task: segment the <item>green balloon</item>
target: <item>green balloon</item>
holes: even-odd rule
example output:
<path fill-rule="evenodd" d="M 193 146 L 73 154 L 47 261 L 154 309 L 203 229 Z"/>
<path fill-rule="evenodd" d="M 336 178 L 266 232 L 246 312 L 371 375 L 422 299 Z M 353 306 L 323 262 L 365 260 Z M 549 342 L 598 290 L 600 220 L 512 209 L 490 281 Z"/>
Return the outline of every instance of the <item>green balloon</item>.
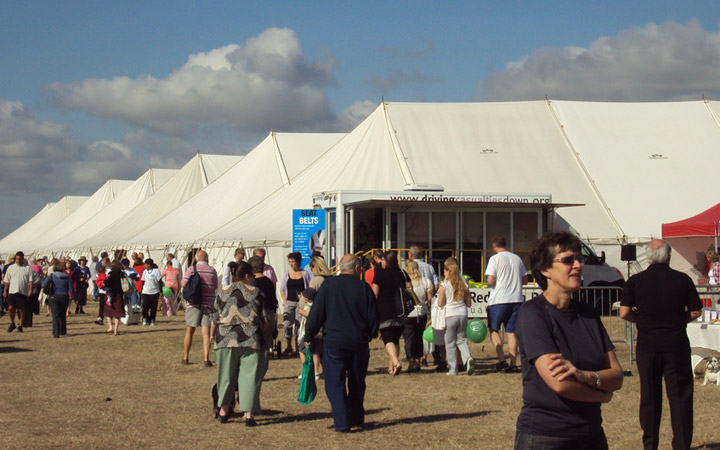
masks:
<path fill-rule="evenodd" d="M 432 326 L 428 326 L 423 333 L 422 338 L 428 342 L 430 343 L 434 343 L 434 335 L 433 331 Z"/>
<path fill-rule="evenodd" d="M 481 343 L 486 339 L 487 335 L 487 328 L 485 324 L 481 319 L 475 318 L 469 322 L 466 329 L 466 333 L 469 340 L 474 343 Z"/>
<path fill-rule="evenodd" d="M 164 296 L 167 297 L 171 297 L 173 294 L 172 289 L 167 286 L 163 286 L 162 291 Z"/>

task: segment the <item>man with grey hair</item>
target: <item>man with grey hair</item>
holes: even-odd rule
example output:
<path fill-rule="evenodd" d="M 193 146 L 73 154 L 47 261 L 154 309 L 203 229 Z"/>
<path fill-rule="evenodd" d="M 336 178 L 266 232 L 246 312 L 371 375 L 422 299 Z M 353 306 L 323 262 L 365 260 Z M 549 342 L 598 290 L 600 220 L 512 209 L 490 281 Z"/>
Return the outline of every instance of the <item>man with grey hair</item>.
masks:
<path fill-rule="evenodd" d="M 364 421 L 364 409 L 365 381 L 369 360 L 369 342 L 378 334 L 379 322 L 378 302 L 370 286 L 361 280 L 361 264 L 357 255 L 347 254 L 340 261 L 340 275 L 326 278 L 316 296 L 306 324 L 304 341 L 309 344 L 321 329 L 323 333 L 323 362 L 325 373 L 325 390 L 331 405 L 335 431 L 348 432 L 353 427 L 362 425 Z"/>
<path fill-rule="evenodd" d="M 670 246 L 658 238 L 647 245 L 646 253 L 650 266 L 644 271 L 629 278 L 625 286 L 621 300 L 620 317 L 637 324 L 638 334 L 636 350 L 638 371 L 641 385 L 639 416 L 640 424 L 643 430 L 643 444 L 645 449 L 658 449 L 662 408 L 662 381 L 664 377 L 669 402 L 673 434 L 672 449 L 690 448 L 693 430 L 693 388 L 694 378 L 691 363 L 691 351 L 686 332 L 686 324 L 700 316 L 702 305 L 692 279 L 687 275 L 669 267 L 671 251 Z"/>
<path fill-rule="evenodd" d="M 419 244 L 414 244 L 410 246 L 408 253 L 408 258 L 416 262 L 421 276 L 430 280 L 434 287 L 433 293 L 437 292 L 439 285 L 439 279 L 433 267 L 423 260 L 423 249 Z"/>

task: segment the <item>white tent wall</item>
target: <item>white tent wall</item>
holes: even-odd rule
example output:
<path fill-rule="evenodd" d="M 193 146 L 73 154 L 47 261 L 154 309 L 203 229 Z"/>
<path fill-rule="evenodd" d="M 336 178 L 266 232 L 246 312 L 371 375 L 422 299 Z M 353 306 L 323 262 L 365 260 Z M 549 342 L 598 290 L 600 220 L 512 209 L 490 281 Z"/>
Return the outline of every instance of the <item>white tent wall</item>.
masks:
<path fill-rule="evenodd" d="M 0 255 L 6 256 L 11 253 L 22 250 L 35 239 L 42 235 L 75 211 L 90 197 L 87 196 L 65 196 L 58 202 L 44 208 L 30 220 L 7 236 L 0 241 Z"/>
<path fill-rule="evenodd" d="M 133 181 L 123 180 L 115 180 L 111 179 L 105 183 L 86 201 L 72 213 L 30 243 L 26 244 L 26 253 L 35 253 L 37 257 L 46 255 L 41 250 L 48 249 L 48 246 L 84 224 L 98 214 L 103 208 L 112 203 L 115 198 L 127 188 L 132 185 Z"/>
<path fill-rule="evenodd" d="M 132 238 L 130 242 L 145 243 L 151 246 L 168 244 L 168 240 L 187 245 L 194 243 L 202 237 L 230 221 L 240 213 L 261 202 L 271 194 L 287 187 L 295 176 L 319 158 L 345 134 L 281 133 L 272 132 L 241 160 L 206 188 Z"/>
<path fill-rule="evenodd" d="M 211 183 L 242 158 L 238 156 L 222 155 L 209 155 L 197 154 L 150 197 L 146 199 L 101 231 L 79 244 L 80 248 L 91 248 L 96 251 L 100 249 L 127 249 L 148 247 L 145 243 L 137 242 L 133 238 L 172 211 L 180 207 L 189 199 Z M 182 224 L 187 227 L 194 224 Z"/>
<path fill-rule="evenodd" d="M 88 257 L 99 252 L 94 253 L 88 248 L 77 248 L 80 243 L 104 229 L 153 194 L 169 180 L 179 170 L 173 169 L 150 169 L 121 192 L 113 201 L 83 223 L 75 228 L 71 229 L 67 235 L 49 245 L 41 252 L 66 253 L 75 259 L 82 255 Z"/>
<path fill-rule="evenodd" d="M 706 253 L 714 248 L 714 237 L 675 237 L 665 239 L 672 248 L 670 266 L 676 269 L 689 274 L 695 281 L 707 275 L 706 265 Z"/>
<path fill-rule="evenodd" d="M 608 262 L 626 275 L 628 265 L 620 260 L 620 243 L 643 242 L 659 234 L 660 223 L 685 217 L 702 206 L 716 202 L 710 187 L 696 176 L 698 163 L 714 162 L 720 131 L 705 102 L 638 104 L 539 101 L 490 103 L 442 104 L 388 103 L 380 106 L 320 160 L 298 176 L 290 188 L 251 208 L 203 238 L 213 242 L 240 239 L 246 243 L 273 241 L 286 252 L 291 240 L 291 209 L 312 207 L 311 194 L 322 191 L 346 189 L 401 190 L 406 183 L 441 184 L 448 191 L 501 192 L 550 192 L 557 203 L 581 203 L 586 206 L 557 209 L 553 228 L 573 230 L 592 245 L 598 253 L 605 250 Z M 681 186 L 671 184 L 675 179 L 696 181 Z M 644 266 L 641 248 L 635 270 Z M 701 201 L 693 194 L 699 190 L 704 191 Z"/>
<path fill-rule="evenodd" d="M 316 192 L 333 189 L 376 189 L 401 190 L 404 185 L 404 178 L 391 142 L 388 135 L 384 110 L 381 105 L 350 133 L 344 137 L 321 158 L 297 176 L 288 189 L 277 192 L 261 203 L 241 213 L 221 227 L 200 239 L 207 242 L 221 242 L 241 240 L 246 246 L 261 245 L 266 242 L 268 246 L 286 248 L 291 242 L 291 231 L 292 209 L 303 208 L 312 208 L 312 195 Z"/>
<path fill-rule="evenodd" d="M 621 229 L 620 234 L 607 234 L 593 228 L 593 222 L 597 217 L 583 209 L 570 208 L 559 213 L 598 250 L 614 248 L 623 243 L 645 243 L 652 239 L 661 237 L 661 224 L 685 218 L 717 202 L 717 195 L 709 178 L 703 175 L 702 167 L 717 167 L 720 163 L 720 128 L 712 110 L 718 106 L 704 101 L 694 102 L 642 103 L 551 102 L 565 133 L 591 177 L 610 213 Z M 634 265 L 635 270 L 645 267 L 644 246 L 638 246 L 639 263 Z M 608 255 L 608 261 L 620 268 L 626 265 Z"/>
<path fill-rule="evenodd" d="M 49 214 L 51 209 L 57 203 L 48 203 L 40 210 L 34 216 L 21 226 L 16 229 L 0 241 L 0 259 L 6 259 L 12 251 L 12 240 L 19 240 L 21 234 L 26 230 L 45 222 L 44 218 Z"/>

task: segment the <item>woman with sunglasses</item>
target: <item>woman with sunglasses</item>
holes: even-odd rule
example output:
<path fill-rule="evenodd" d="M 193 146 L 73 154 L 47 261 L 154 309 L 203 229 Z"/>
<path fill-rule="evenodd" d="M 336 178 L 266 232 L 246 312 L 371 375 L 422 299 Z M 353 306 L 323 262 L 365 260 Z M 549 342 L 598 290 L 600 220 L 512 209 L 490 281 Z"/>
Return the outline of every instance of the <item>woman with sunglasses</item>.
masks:
<path fill-rule="evenodd" d="M 517 423 L 515 449 L 554 448 L 595 449 L 608 449 L 608 444 L 602 427 L 601 404 L 611 401 L 614 392 L 622 387 L 623 374 L 607 332 L 594 308 L 571 298 L 573 292 L 580 288 L 583 265 L 583 259 L 580 255 L 581 243 L 577 237 L 567 232 L 547 234 L 537 242 L 531 253 L 530 260 L 533 276 L 544 292 L 522 305 L 518 314 L 516 330 L 520 346 L 523 381 L 523 405 Z"/>

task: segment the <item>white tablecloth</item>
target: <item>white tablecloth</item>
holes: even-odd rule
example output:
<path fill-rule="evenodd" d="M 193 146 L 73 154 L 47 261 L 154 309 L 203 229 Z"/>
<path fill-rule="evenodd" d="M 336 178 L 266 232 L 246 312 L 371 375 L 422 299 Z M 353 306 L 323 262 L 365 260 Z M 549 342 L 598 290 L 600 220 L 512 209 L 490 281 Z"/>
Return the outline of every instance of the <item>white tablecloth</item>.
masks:
<path fill-rule="evenodd" d="M 692 352 L 692 367 L 695 370 L 702 359 L 711 356 L 716 355 L 720 356 L 720 324 L 714 323 L 713 324 L 696 322 L 687 323 L 687 332 Z"/>

